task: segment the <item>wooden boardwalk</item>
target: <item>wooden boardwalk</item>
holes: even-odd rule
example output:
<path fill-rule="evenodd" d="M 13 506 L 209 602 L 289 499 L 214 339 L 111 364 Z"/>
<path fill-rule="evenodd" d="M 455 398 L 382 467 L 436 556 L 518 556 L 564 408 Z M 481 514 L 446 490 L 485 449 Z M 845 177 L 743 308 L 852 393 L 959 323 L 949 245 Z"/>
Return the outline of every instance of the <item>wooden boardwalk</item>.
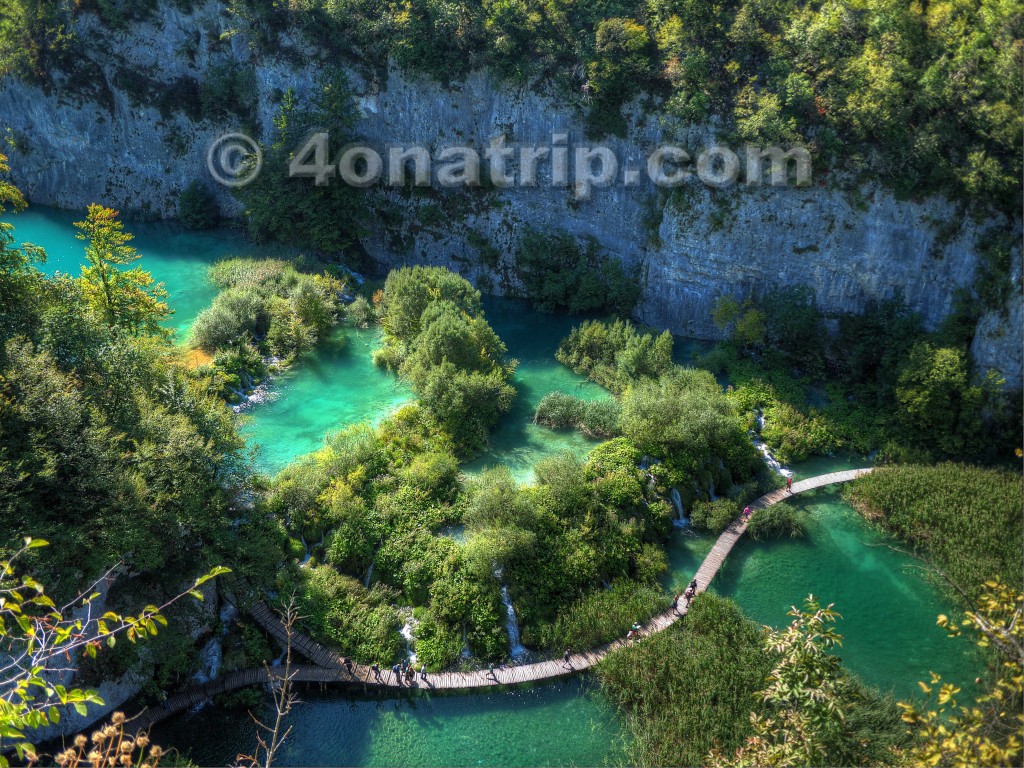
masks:
<path fill-rule="evenodd" d="M 313 664 L 292 666 L 293 682 L 349 685 L 366 689 L 383 688 L 433 691 L 438 690 L 467 690 L 548 680 L 573 674 L 593 667 L 608 654 L 637 640 L 619 639 L 595 649 L 571 655 L 568 664 L 562 659 L 498 667 L 491 671 L 429 673 L 424 681 L 418 674 L 410 686 L 397 678 L 390 669 L 383 669 L 376 676 L 370 667 L 353 663 L 351 673 L 344 666 L 344 657 L 303 634 L 292 631 L 291 642 L 292 650 L 307 659 Z M 188 710 L 218 695 L 243 687 L 279 683 L 284 673 L 280 667 L 240 670 L 172 695 L 163 703 L 142 713 L 132 721 L 133 728 L 143 730 L 173 714 Z M 715 577 L 730 552 L 747 529 L 747 520 L 740 516 L 722 533 L 696 573 L 697 593 L 704 592 Z M 871 472 L 870 467 L 824 474 L 794 483 L 791 494 L 784 488 L 767 494 L 750 504 L 751 510 L 763 509 L 800 493 L 834 484 L 848 482 Z M 251 617 L 283 646 L 288 641 L 288 634 L 278 615 L 264 603 L 260 602 L 248 608 Z M 650 619 L 640 633 L 640 638 L 662 631 L 682 618 L 689 606 L 681 599 L 677 609 L 670 609 Z"/>

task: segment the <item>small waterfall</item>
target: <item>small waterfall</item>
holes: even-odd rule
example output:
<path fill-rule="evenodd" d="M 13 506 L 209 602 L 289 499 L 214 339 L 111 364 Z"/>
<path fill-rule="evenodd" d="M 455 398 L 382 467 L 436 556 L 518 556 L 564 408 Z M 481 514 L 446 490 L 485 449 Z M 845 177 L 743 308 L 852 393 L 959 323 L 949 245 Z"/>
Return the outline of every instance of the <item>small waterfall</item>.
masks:
<path fill-rule="evenodd" d="M 757 430 L 750 430 L 748 433 L 755 447 L 761 452 L 764 462 L 772 471 L 785 477 L 790 477 L 794 474 L 790 469 L 783 467 L 775 458 L 766 442 L 759 436 L 765 425 L 765 418 L 761 409 L 756 409 L 755 414 L 757 426 Z"/>
<path fill-rule="evenodd" d="M 374 569 L 376 556 L 376 552 L 375 552 L 368 569 L 364 582 L 364 587 L 369 588 L 370 582 L 371 581 Z"/>
<path fill-rule="evenodd" d="M 464 622 L 462 626 L 463 646 L 461 656 L 463 659 L 467 659 L 471 658 L 472 654 L 468 641 L 468 637 L 466 627 Z"/>
<path fill-rule="evenodd" d="M 418 623 L 413 617 L 412 609 L 410 607 L 405 614 L 405 621 L 400 632 L 406 643 L 406 654 L 410 664 L 415 665 L 417 660 L 417 656 L 413 649 L 415 638 L 415 630 Z"/>
<path fill-rule="evenodd" d="M 223 640 L 229 632 L 229 628 L 238 613 L 237 609 L 231 602 L 224 602 L 218 614 L 220 624 L 219 631 L 204 645 L 199 654 L 200 662 L 200 669 L 192 678 L 198 682 L 203 683 L 211 681 L 218 676 L 223 661 Z"/>
<path fill-rule="evenodd" d="M 681 519 L 685 517 L 685 511 L 680 493 L 677 487 L 672 487 L 670 494 L 671 501 L 676 513 L 676 517 Z"/>
<path fill-rule="evenodd" d="M 521 657 L 527 653 L 526 648 L 520 644 L 520 630 L 517 617 L 513 606 L 510 599 L 507 585 L 501 585 L 501 591 L 502 601 L 505 606 L 507 615 L 506 622 L 506 627 L 509 638 L 510 656 L 514 659 Z"/>
<path fill-rule="evenodd" d="M 686 515 L 680 492 L 677 487 L 672 487 L 670 494 L 670 499 L 676 514 L 672 522 L 675 527 L 680 528 L 685 528 L 689 526 L 689 520 Z"/>
<path fill-rule="evenodd" d="M 199 683 L 206 683 L 216 678 L 220 670 L 222 659 L 222 651 L 221 638 L 219 635 L 212 638 L 204 645 L 199 654 L 200 664 L 200 669 L 192 678 Z"/>

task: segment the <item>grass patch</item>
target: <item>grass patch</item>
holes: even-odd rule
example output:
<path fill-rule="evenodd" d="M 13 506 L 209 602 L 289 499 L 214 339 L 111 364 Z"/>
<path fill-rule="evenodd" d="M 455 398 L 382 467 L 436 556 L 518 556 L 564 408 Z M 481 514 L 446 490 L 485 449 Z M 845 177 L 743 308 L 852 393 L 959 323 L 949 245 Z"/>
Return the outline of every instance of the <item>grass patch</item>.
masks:
<path fill-rule="evenodd" d="M 755 692 L 759 690 L 772 667 L 772 658 L 762 651 L 762 629 L 744 616 L 733 601 L 703 593 L 694 601 L 684 622 L 609 656 L 597 668 L 603 691 L 623 714 L 633 734 L 626 763 L 637 766 L 702 765 L 713 746 L 731 752 L 751 733 L 750 714 L 756 707 Z"/>
<path fill-rule="evenodd" d="M 1021 511 L 1022 479 L 1016 472 L 946 462 L 935 466 L 904 465 L 883 467 L 847 486 L 845 496 L 862 514 L 881 524 L 900 538 L 912 544 L 970 598 L 975 598 L 983 582 L 998 575 L 1007 584 L 1020 584 L 1024 578 L 1021 561 L 1022 520 Z"/>
<path fill-rule="evenodd" d="M 624 581 L 616 581 L 611 589 L 592 592 L 561 611 L 553 623 L 541 627 L 538 633 L 540 646 L 555 650 L 570 648 L 574 650 L 588 650 L 626 635 L 634 621 L 643 622 L 668 608 L 671 602 L 658 588 L 639 585 Z"/>
<path fill-rule="evenodd" d="M 748 535 L 753 539 L 759 541 L 787 536 L 791 538 L 798 538 L 803 536 L 805 532 L 799 511 L 791 505 L 784 503 L 779 503 L 766 508 L 757 510 L 752 514 L 747 529 Z"/>

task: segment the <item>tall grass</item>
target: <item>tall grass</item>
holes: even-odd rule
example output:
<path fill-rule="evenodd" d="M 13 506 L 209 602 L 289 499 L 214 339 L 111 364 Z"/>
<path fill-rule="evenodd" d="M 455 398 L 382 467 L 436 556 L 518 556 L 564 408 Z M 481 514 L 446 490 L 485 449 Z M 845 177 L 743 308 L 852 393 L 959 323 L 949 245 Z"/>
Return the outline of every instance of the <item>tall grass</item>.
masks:
<path fill-rule="evenodd" d="M 768 539 L 785 537 L 796 538 L 804 536 L 804 527 L 798 511 L 790 505 L 785 503 L 779 503 L 754 512 L 748 524 L 747 531 L 748 535 L 755 540 L 760 541 Z"/>
<path fill-rule="evenodd" d="M 614 437 L 620 434 L 619 421 L 622 406 L 616 401 L 611 399 L 601 400 L 586 400 L 558 392 L 551 392 L 538 403 L 534 418 L 535 423 L 554 428 L 574 428 L 591 437 Z"/>
<path fill-rule="evenodd" d="M 633 735 L 627 763 L 638 766 L 703 765 L 712 746 L 731 752 L 751 733 L 750 713 L 758 708 L 755 693 L 761 689 L 774 661 L 762 649 L 763 630 L 745 617 L 733 601 L 704 593 L 695 599 L 684 622 L 609 656 L 597 667 L 602 689 L 627 720 Z"/>
<path fill-rule="evenodd" d="M 626 635 L 634 621 L 643 622 L 668 608 L 671 602 L 659 589 L 624 581 L 616 581 L 610 590 L 601 590 L 587 595 L 560 612 L 553 623 L 539 629 L 539 644 L 543 647 L 558 651 L 568 648 L 575 650 L 588 650 Z"/>
<path fill-rule="evenodd" d="M 1022 564 L 1022 477 L 1015 472 L 945 462 L 935 466 L 906 465 L 883 467 L 848 486 L 845 492 L 850 502 L 860 511 L 915 547 L 969 597 L 974 599 L 982 582 L 998 575 L 1005 583 L 1020 584 L 1024 579 Z"/>
<path fill-rule="evenodd" d="M 632 734 L 628 764 L 637 766 L 706 765 L 712 747 L 729 756 L 752 734 L 750 714 L 774 718 L 778 712 L 767 707 L 760 694 L 778 658 L 766 647 L 763 629 L 743 616 L 738 606 L 730 600 L 705 593 L 695 599 L 684 621 L 661 633 L 608 656 L 597 668 L 603 691 L 625 717 Z M 846 719 L 841 734 L 820 732 L 818 724 L 810 723 L 810 739 L 840 739 L 836 746 L 853 757 L 855 765 L 883 765 L 891 762 L 894 748 L 907 747 L 908 735 L 894 699 L 839 671 L 846 697 L 842 703 Z"/>

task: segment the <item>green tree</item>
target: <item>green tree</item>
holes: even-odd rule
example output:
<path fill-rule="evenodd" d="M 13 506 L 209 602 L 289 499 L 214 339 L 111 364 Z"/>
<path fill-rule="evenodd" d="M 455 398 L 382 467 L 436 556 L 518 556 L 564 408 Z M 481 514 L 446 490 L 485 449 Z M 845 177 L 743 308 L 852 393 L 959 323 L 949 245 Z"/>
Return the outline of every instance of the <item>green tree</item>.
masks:
<path fill-rule="evenodd" d="M 86 251 L 87 264 L 81 269 L 85 300 L 102 316 L 110 327 L 120 329 L 134 336 L 144 335 L 169 338 L 171 331 L 160 326 L 172 313 L 166 302 L 168 295 L 162 284 L 155 282 L 150 274 L 139 267 L 122 269 L 142 257 L 129 244 L 134 236 L 124 230 L 117 211 L 93 204 L 88 207 L 86 219 L 75 224 L 81 231 L 76 237 L 87 242 Z"/>
<path fill-rule="evenodd" d="M 95 617 L 91 609 L 100 595 L 92 590 L 100 583 L 60 608 L 46 592 L 43 584 L 21 571 L 21 563 L 30 551 L 48 545 L 44 540 L 27 538 L 22 546 L 8 559 L 0 561 L 0 642 L 5 652 L 0 667 L 0 768 L 10 764 L 4 752 L 12 747 L 20 759 L 36 760 L 35 748 L 24 736 L 27 731 L 60 722 L 61 707 L 70 706 L 84 716 L 89 704 L 104 704 L 96 691 L 67 687 L 57 681 L 61 672 L 68 670 L 81 653 L 93 659 L 103 647 L 112 648 L 122 636 L 132 643 L 157 634 L 160 626 L 168 625 L 163 612 L 188 594 L 201 601 L 203 596 L 198 587 L 229 569 L 218 567 L 196 580 L 190 589 L 157 606 L 148 605 L 136 616 L 123 616 L 109 611 Z"/>
<path fill-rule="evenodd" d="M 839 615 L 831 605 L 823 607 L 813 596 L 808 596 L 802 609 L 792 608 L 789 613 L 794 619 L 785 629 L 768 629 L 764 642 L 765 651 L 775 658 L 775 664 L 767 679 L 767 686 L 759 695 L 762 705 L 750 716 L 754 734 L 730 756 L 717 749 L 708 756 L 709 764 L 718 768 L 744 768 L 756 766 L 805 766 L 870 765 L 890 761 L 901 740 L 895 734 L 896 711 L 891 701 L 880 699 L 855 681 L 843 667 L 839 658 L 830 651 L 842 643 L 842 637 L 833 626 Z"/>
<path fill-rule="evenodd" d="M 955 637 L 965 630 L 975 634 L 979 648 L 992 649 L 998 662 L 994 685 L 975 699 L 973 705 L 960 704 L 956 698 L 962 689 L 934 674 L 928 683 L 919 683 L 928 700 L 924 703 L 900 702 L 903 720 L 914 728 L 918 740 L 904 755 L 908 764 L 935 766 L 1018 766 L 1024 749 L 1024 717 L 1021 713 L 1024 673 L 1024 598 L 1019 589 L 996 580 L 985 582 L 973 609 L 958 623 L 941 614 L 937 623 Z"/>
<path fill-rule="evenodd" d="M 923 341 L 913 346 L 900 372 L 895 395 L 903 410 L 901 415 L 903 424 L 919 441 L 936 447 L 946 454 L 960 454 L 974 449 L 983 429 L 982 410 L 985 400 L 985 389 L 971 382 L 971 372 L 964 350 L 942 347 Z"/>

